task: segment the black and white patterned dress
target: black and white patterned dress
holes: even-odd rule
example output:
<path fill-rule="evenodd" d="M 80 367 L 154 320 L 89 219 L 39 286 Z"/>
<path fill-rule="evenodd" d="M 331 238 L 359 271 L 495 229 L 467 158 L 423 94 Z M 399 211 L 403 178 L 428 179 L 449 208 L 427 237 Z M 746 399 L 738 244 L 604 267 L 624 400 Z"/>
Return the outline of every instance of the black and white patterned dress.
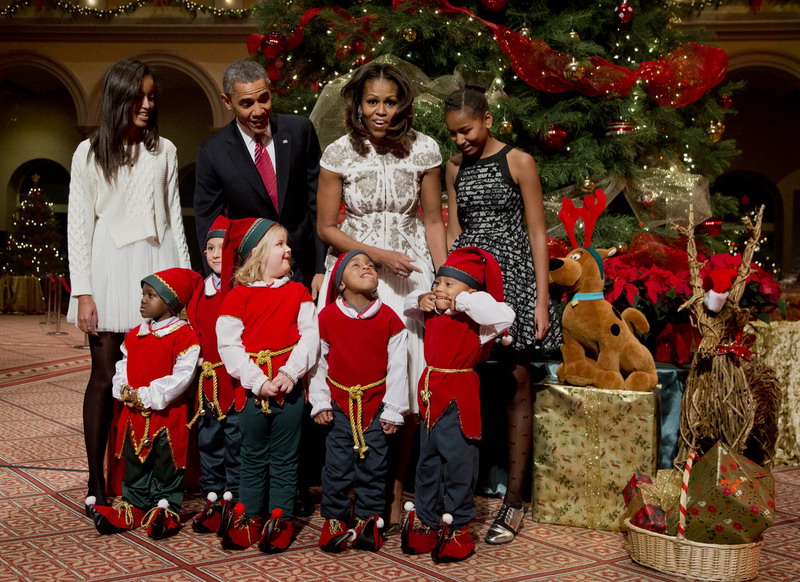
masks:
<path fill-rule="evenodd" d="M 515 310 L 516 318 L 509 332 L 513 339 L 511 347 L 519 351 L 533 346 L 547 348 L 553 347 L 559 343 L 553 324 L 557 318 L 552 305 L 549 306 L 551 331 L 539 346 L 535 339 L 534 309 L 536 302 L 536 284 L 530 243 L 524 221 L 524 207 L 519 185 L 514 183 L 508 165 L 507 154 L 513 147 L 508 145 L 494 155 L 474 161 L 464 157 L 455 180 L 458 215 L 463 231 L 455 240 L 452 249 L 467 246 L 477 246 L 493 254 L 497 260 L 503 273 L 505 301 Z"/>

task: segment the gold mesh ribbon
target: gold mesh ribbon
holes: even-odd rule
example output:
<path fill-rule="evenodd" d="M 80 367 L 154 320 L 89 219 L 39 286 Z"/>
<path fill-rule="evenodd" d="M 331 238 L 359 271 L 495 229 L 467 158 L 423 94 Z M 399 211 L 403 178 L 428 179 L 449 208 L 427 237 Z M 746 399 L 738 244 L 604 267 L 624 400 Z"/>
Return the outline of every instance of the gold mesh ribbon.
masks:
<path fill-rule="evenodd" d="M 247 352 L 251 357 L 255 358 L 255 363 L 260 367 L 267 363 L 267 377 L 270 382 L 273 378 L 273 369 L 272 358 L 292 351 L 298 345 L 298 341 L 296 343 L 280 350 L 274 351 L 268 349 L 257 352 Z M 257 396 L 254 400 L 256 404 L 261 406 L 263 414 L 271 414 L 269 402 L 269 397 L 261 397 Z"/>
<path fill-rule="evenodd" d="M 422 400 L 426 407 L 425 418 L 425 423 L 427 428 L 430 429 L 430 404 L 431 392 L 429 386 L 429 380 L 431 372 L 450 373 L 461 373 L 472 372 L 474 368 L 457 369 L 439 368 L 428 365 L 426 368 L 425 375 L 424 386 L 420 395 Z"/>
<path fill-rule="evenodd" d="M 219 404 L 218 399 L 218 377 L 215 369 L 222 366 L 222 362 L 213 363 L 208 361 L 204 361 L 201 367 L 201 371 L 198 382 L 198 401 L 197 410 L 194 416 L 187 425 L 188 429 L 192 427 L 203 412 L 204 394 L 203 388 L 205 379 L 212 379 L 213 391 L 213 399 L 212 404 L 218 411 L 217 419 L 221 421 L 226 417 Z"/>
<path fill-rule="evenodd" d="M 345 386 L 335 381 L 328 375 L 327 380 L 335 387 L 349 393 L 348 405 L 348 411 L 354 442 L 354 448 L 359 454 L 359 458 L 364 459 L 364 453 L 370 448 L 366 444 L 362 424 L 363 415 L 362 404 L 362 397 L 365 391 L 383 384 L 386 382 L 386 377 L 366 385 Z M 355 402 L 356 411 L 354 416 L 354 404 Z"/>

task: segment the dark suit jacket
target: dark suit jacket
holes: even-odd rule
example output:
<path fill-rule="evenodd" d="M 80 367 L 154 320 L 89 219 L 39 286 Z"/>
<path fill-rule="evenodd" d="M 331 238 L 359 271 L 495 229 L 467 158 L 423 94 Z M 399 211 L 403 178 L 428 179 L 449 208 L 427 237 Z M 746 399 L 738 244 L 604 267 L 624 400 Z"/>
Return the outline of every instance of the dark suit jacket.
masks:
<path fill-rule="evenodd" d="M 194 201 L 197 236 L 201 250 L 205 248 L 205 237 L 214 219 L 222 213 L 233 219 L 253 217 L 275 220 L 288 230 L 288 243 L 292 250 L 294 279 L 309 285 L 315 273 L 324 273 L 325 246 L 319 239 L 316 232 L 316 194 L 321 153 L 318 138 L 311 122 L 306 118 L 294 115 L 273 114 L 270 119 L 272 138 L 274 143 L 280 214 L 276 212 L 256 167 L 247 149 L 235 120 L 223 128 L 199 148 L 196 163 L 196 183 Z"/>

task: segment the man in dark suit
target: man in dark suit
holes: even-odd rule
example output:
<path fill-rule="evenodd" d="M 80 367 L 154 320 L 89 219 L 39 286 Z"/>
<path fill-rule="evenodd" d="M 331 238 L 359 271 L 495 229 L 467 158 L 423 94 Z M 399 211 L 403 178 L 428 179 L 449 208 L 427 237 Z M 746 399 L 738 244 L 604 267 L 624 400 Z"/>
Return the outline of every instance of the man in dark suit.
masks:
<path fill-rule="evenodd" d="M 318 238 L 316 230 L 316 193 L 321 152 L 316 132 L 308 119 L 300 116 L 273 113 L 269 84 L 263 67 L 252 60 L 240 60 L 229 65 L 223 76 L 223 93 L 221 98 L 226 108 L 234 113 L 235 119 L 200 147 L 197 155 L 194 206 L 198 239 L 201 250 L 205 247 L 206 235 L 214 219 L 222 213 L 233 219 L 249 217 L 267 218 L 278 222 L 288 230 L 288 243 L 292 250 L 292 267 L 294 278 L 309 287 L 315 299 L 324 277 L 325 246 Z"/>

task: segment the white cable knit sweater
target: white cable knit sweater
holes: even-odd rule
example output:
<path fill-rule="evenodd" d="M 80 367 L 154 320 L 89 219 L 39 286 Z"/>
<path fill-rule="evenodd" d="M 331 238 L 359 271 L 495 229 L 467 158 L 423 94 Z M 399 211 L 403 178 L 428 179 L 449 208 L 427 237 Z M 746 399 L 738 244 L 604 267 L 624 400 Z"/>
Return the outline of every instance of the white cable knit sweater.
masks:
<path fill-rule="evenodd" d="M 107 183 L 99 167 L 87 157 L 90 151 L 89 140 L 81 142 L 73 155 L 68 210 L 68 238 L 70 277 L 73 297 L 91 294 L 92 240 L 96 221 L 101 218 L 108 227 L 117 248 L 139 240 L 150 240 L 155 244 L 161 244 L 169 225 L 176 242 L 182 267 L 191 267 L 182 221 L 177 178 L 177 154 L 174 143 L 161 137 L 156 152 L 149 152 L 140 144 L 130 146 L 132 163 L 121 167 L 114 182 Z"/>

